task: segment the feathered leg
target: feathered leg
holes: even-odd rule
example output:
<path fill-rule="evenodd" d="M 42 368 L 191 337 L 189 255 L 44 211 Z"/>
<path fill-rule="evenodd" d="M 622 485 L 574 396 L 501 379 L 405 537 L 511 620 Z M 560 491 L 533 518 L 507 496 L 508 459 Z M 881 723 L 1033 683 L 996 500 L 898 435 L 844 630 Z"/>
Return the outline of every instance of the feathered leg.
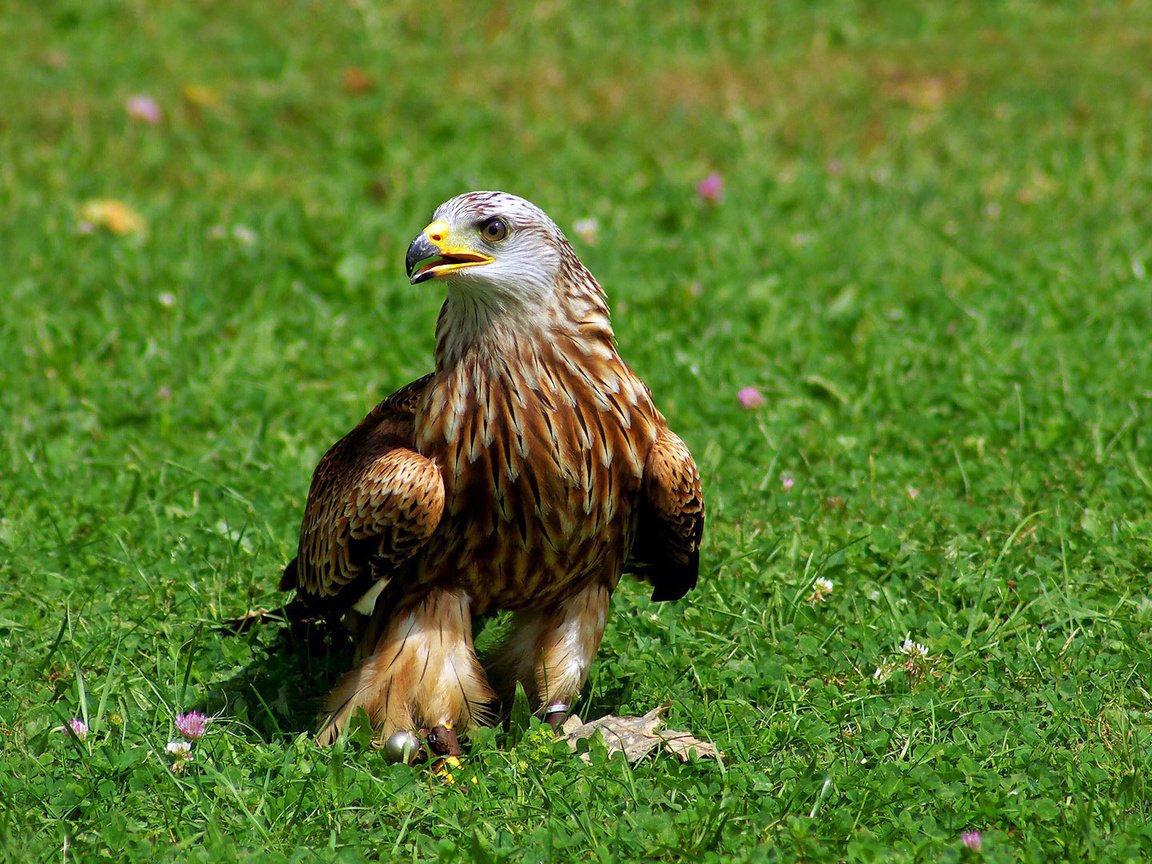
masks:
<path fill-rule="evenodd" d="M 484 723 L 486 706 L 495 698 L 473 648 L 471 614 L 467 596 L 461 592 L 434 591 L 415 604 L 380 613 L 364 631 L 358 655 L 362 655 L 359 664 L 341 680 L 325 702 L 324 721 L 317 737 L 322 744 L 335 741 L 357 707 L 364 707 L 381 741 L 394 732 L 439 726 L 464 729 Z"/>
<path fill-rule="evenodd" d="M 513 616 L 512 629 L 495 654 L 493 662 L 493 676 L 505 705 L 509 705 L 517 682 L 522 684 L 529 699 L 554 728 L 560 723 L 579 694 L 600 644 L 604 632 L 611 591 L 608 585 L 597 582 L 589 585 L 577 594 L 548 609 L 518 612 Z"/>

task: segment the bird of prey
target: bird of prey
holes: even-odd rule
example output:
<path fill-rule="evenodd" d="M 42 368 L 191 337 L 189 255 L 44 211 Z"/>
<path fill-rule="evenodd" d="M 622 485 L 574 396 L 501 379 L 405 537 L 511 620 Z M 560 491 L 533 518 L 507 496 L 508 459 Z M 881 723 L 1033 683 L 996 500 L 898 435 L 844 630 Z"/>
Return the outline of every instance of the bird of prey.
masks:
<path fill-rule="evenodd" d="M 455 732 L 486 721 L 500 699 L 506 706 L 519 681 L 538 712 L 556 728 L 581 690 L 605 629 L 611 594 L 625 571 L 651 583 L 653 601 L 678 600 L 696 585 L 704 515 L 698 470 L 688 450 L 654 405 L 649 389 L 619 357 L 604 293 L 554 222 L 530 201 L 502 192 L 471 192 L 444 202 L 407 250 L 406 268 L 411 284 L 440 283 L 447 294 L 436 325 L 435 370 L 386 398 L 324 456 L 313 475 L 295 559 L 286 567 L 279 587 L 328 618 L 342 617 L 356 636 L 355 666 L 327 697 L 319 739 L 334 741 L 356 707 L 365 709 L 381 740 L 394 733 L 432 730 L 451 740 L 443 752 L 459 753 Z M 509 633 L 484 669 L 473 648 L 473 621 L 501 609 L 512 613 Z"/>

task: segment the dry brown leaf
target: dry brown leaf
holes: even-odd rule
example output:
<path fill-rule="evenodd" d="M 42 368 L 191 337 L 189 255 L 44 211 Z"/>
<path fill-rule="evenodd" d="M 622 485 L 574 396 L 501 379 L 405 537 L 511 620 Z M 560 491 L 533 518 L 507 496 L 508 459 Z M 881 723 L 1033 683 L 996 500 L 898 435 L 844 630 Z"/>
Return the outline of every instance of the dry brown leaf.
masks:
<path fill-rule="evenodd" d="M 634 763 L 661 747 L 687 762 L 694 751 L 699 758 L 710 757 L 722 762 L 722 753 L 711 743 L 699 740 L 687 732 L 664 729 L 662 715 L 670 706 L 666 704 L 653 709 L 641 717 L 623 717 L 609 715 L 585 724 L 577 715 L 571 715 L 560 728 L 571 750 L 576 751 L 579 741 L 600 733 L 609 753 L 623 752 L 630 763 Z M 582 753 L 580 757 L 589 762 L 588 753 Z"/>
<path fill-rule="evenodd" d="M 224 619 L 221 625 L 220 629 L 238 633 L 246 632 L 254 626 L 264 622 L 269 615 L 269 610 L 263 607 L 259 607 L 251 610 L 240 616 L 231 618 Z"/>
<path fill-rule="evenodd" d="M 366 71 L 359 67 L 349 67 L 344 69 L 342 73 L 343 87 L 346 93 L 356 96 L 371 92 L 376 87 L 374 78 Z"/>
<path fill-rule="evenodd" d="M 963 77 L 957 74 L 923 75 L 894 69 L 889 75 L 883 87 L 884 94 L 891 100 L 925 111 L 933 111 L 942 107 L 950 97 L 964 88 L 965 84 Z"/>

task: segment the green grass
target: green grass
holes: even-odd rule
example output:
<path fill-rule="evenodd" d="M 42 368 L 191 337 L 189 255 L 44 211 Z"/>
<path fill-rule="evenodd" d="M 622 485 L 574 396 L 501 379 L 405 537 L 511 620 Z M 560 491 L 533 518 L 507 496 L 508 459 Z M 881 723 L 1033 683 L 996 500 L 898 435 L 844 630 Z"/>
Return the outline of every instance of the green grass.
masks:
<path fill-rule="evenodd" d="M 1152 852 L 1152 349 L 1152 60 L 1152 13 L 1142 4 L 781 2 L 756 15 L 734 2 L 693 13 L 642 0 L 610 13 L 554 4 L 59 2 L 14 4 L 0 24 L 0 500 L 0 848 L 11 861 L 656 860 L 962 861 L 961 832 L 980 829 L 987 861 L 1144 861 Z M 438 291 L 405 283 L 402 251 L 439 201 L 468 188 L 503 188 L 536 200 L 564 227 L 597 218 L 599 243 L 574 242 L 611 297 L 620 345 L 702 465 L 709 516 L 700 588 L 683 603 L 651 606 L 641 585 L 623 584 L 580 713 L 639 712 L 671 699 L 670 724 L 717 742 L 726 764 L 656 758 L 631 767 L 596 750 L 588 765 L 534 733 L 490 731 L 473 738 L 461 783 L 451 787 L 352 742 L 322 751 L 310 739 L 312 705 L 340 662 L 292 650 L 274 625 L 226 640 L 213 626 L 256 605 L 275 605 L 278 571 L 291 556 L 310 473 L 322 451 L 382 395 L 429 369 Z M 195 707 L 217 715 L 188 772 L 173 774 L 163 753 L 175 712 Z M 79 208 L 102 197 L 125 201 L 148 222 L 144 235 L 79 234 Z M 928 646 L 928 663 L 875 680 L 907 637 Z M 166 113 L 158 127 L 129 121 L 123 101 L 135 92 L 154 95 Z M 698 202 L 694 184 L 714 169 L 727 181 L 719 206 Z M 376 82 L 368 93 L 347 93 L 342 70 L 358 66 Z M 742 411 L 735 394 L 746 385 L 765 393 L 766 408 Z M 86 717 L 91 733 L 81 744 L 58 730 L 71 717 Z M 836 585 L 825 603 L 806 602 L 817 576 Z"/>

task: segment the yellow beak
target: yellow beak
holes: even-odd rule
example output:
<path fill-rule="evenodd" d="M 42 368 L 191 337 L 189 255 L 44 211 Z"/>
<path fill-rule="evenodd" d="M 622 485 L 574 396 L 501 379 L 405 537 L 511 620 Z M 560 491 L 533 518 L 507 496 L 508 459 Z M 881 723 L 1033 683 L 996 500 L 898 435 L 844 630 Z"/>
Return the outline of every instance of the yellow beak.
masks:
<path fill-rule="evenodd" d="M 418 284 L 467 267 L 478 266 L 489 263 L 494 259 L 490 256 L 459 245 L 453 245 L 450 240 L 450 227 L 445 220 L 436 220 L 426 227 L 412 242 L 408 248 L 405 261 L 407 274 L 411 284 Z"/>

